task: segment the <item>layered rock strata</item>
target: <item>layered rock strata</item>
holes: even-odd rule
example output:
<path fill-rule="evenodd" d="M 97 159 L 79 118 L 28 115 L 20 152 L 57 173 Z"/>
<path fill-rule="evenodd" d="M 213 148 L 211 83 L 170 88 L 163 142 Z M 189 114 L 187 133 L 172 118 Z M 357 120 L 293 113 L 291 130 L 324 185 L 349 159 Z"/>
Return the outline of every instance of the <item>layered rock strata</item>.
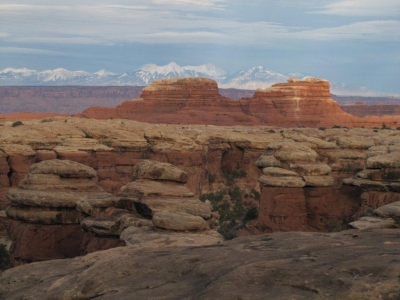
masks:
<path fill-rule="evenodd" d="M 74 161 L 54 159 L 45 161 L 32 165 L 28 174 L 18 187 L 9 190 L 7 196 L 12 204 L 6 210 L 7 217 L 12 220 L 9 229 L 12 242 L 10 253 L 15 264 L 75 256 L 132 243 L 153 246 L 175 240 L 174 245 L 185 245 L 187 239 L 183 234 L 165 233 L 165 230 L 178 231 L 193 231 L 189 236 L 191 246 L 215 244 L 221 242 L 222 238 L 217 232 L 210 230 L 215 221 L 211 206 L 198 200 L 184 185 L 187 180 L 187 173 L 170 164 L 144 160 L 135 165 L 132 171 L 136 180 L 124 186 L 117 197 L 105 192 L 98 184 L 96 170 Z M 146 240 L 145 233 L 149 233 L 151 240 Z M 139 236 L 143 237 L 143 241 L 136 241 Z"/>
<path fill-rule="evenodd" d="M 276 125 L 288 127 L 293 126 L 307 126 L 312 127 L 340 125 L 345 126 L 380 126 L 384 121 L 388 125 L 394 125 L 400 121 L 400 117 L 378 117 L 365 119 L 356 117 L 344 112 L 330 95 L 330 85 L 328 81 L 322 79 L 312 78 L 304 80 L 289 79 L 287 83 L 280 83 L 264 90 L 259 88 L 251 98 L 243 98 L 238 101 L 223 97 L 218 92 L 218 87 L 216 82 L 210 79 L 202 78 L 174 78 L 155 81 L 143 89 L 139 99 L 123 103 L 114 109 L 97 107 L 89 108 L 82 113 L 83 117 L 100 119 L 115 118 L 130 119 L 153 123 L 188 124 L 237 125 Z"/>
<path fill-rule="evenodd" d="M 111 196 L 98 185 L 96 173 L 94 169 L 76 162 L 65 160 L 48 160 L 31 166 L 30 171 L 17 187 L 9 190 L 7 196 L 11 204 L 6 210 L 7 217 L 12 219 L 9 230 L 12 241 L 10 252 L 15 264 L 59 258 L 72 257 L 85 253 L 88 244 L 97 244 L 96 238 L 86 234 L 81 228 L 80 224 L 87 215 L 83 212 L 76 210 L 77 201 L 85 195 L 97 199 Z M 94 246 L 92 250 L 97 250 L 122 245 L 121 241 L 114 239 L 110 239 L 102 242 L 103 245 Z"/>

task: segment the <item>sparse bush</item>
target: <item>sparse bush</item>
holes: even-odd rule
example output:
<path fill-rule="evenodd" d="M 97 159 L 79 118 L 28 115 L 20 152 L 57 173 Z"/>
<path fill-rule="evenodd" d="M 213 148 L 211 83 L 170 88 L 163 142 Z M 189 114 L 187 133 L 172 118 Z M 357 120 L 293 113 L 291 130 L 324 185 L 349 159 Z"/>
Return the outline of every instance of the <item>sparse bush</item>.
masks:
<path fill-rule="evenodd" d="M 24 124 L 23 123 L 22 121 L 15 121 L 14 124 L 13 122 L 11 126 L 14 127 L 20 126 Z"/>
<path fill-rule="evenodd" d="M 341 128 L 341 126 L 337 125 L 335 125 L 331 128 Z"/>
<path fill-rule="evenodd" d="M 208 173 L 208 180 L 209 184 L 211 184 L 215 182 L 216 178 L 216 174 L 210 173 Z"/>
<path fill-rule="evenodd" d="M 342 220 L 328 220 L 327 224 L 329 233 L 330 232 L 337 232 L 342 231 L 346 229 L 348 229 L 348 225 Z"/>
<path fill-rule="evenodd" d="M 384 121 L 381 128 L 382 129 L 392 129 L 386 125 Z"/>
<path fill-rule="evenodd" d="M 323 131 L 327 129 L 324 127 L 318 127 L 320 128 L 318 129 Z"/>
<path fill-rule="evenodd" d="M 232 227 L 231 224 L 227 224 L 223 223 L 218 229 L 218 232 L 223 236 L 225 240 L 231 240 L 237 237 L 237 232 L 233 225 Z"/>
<path fill-rule="evenodd" d="M 244 224 L 245 223 L 249 221 L 254 220 L 258 218 L 258 209 L 255 207 L 250 207 L 252 208 L 248 209 L 243 219 Z"/>
<path fill-rule="evenodd" d="M 378 132 L 378 129 L 373 129 L 373 132 Z"/>
<path fill-rule="evenodd" d="M 9 269 L 13 267 L 10 257 L 10 256 L 7 250 L 3 244 L 0 244 L 0 273 L 5 270 Z"/>
<path fill-rule="evenodd" d="M 396 130 L 400 130 L 400 127 L 397 127 Z"/>
<path fill-rule="evenodd" d="M 275 133 L 275 130 L 271 129 L 266 132 L 272 133 Z"/>

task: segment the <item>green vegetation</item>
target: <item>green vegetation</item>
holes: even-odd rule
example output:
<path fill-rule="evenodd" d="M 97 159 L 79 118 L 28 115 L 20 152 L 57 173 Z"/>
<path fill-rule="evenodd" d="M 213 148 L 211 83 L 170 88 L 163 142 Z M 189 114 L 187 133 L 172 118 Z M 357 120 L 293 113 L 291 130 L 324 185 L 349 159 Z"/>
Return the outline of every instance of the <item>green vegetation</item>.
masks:
<path fill-rule="evenodd" d="M 389 127 L 383 122 L 381 129 L 392 129 Z"/>
<path fill-rule="evenodd" d="M 337 125 L 335 125 L 331 128 L 341 128 L 341 126 Z"/>
<path fill-rule="evenodd" d="M 323 131 L 327 129 L 324 127 L 318 127 L 320 128 L 318 129 Z"/>
<path fill-rule="evenodd" d="M 247 176 L 247 172 L 244 170 L 240 168 L 239 164 L 237 164 L 234 170 L 231 173 L 229 170 L 223 169 L 222 171 L 225 178 L 229 185 L 231 185 L 233 184 L 235 179 L 243 178 Z"/>
<path fill-rule="evenodd" d="M 216 174 L 210 173 L 208 173 L 208 180 L 209 184 L 211 184 L 215 182 L 216 178 Z"/>
<path fill-rule="evenodd" d="M 327 224 L 329 233 L 330 232 L 337 232 L 342 231 L 349 228 L 347 224 L 347 223 L 342 220 L 328 220 Z"/>
<path fill-rule="evenodd" d="M 219 233 L 224 236 L 225 239 L 232 239 L 236 237 L 236 231 L 244 227 L 246 223 L 257 218 L 258 218 L 258 209 L 252 202 L 243 200 L 243 197 L 247 199 L 251 198 L 258 201 L 260 196 L 259 192 L 252 190 L 250 194 L 246 193 L 247 197 L 244 197 L 245 192 L 237 186 L 232 187 L 232 188 L 214 193 L 205 194 L 201 195 L 200 200 L 203 201 L 209 200 L 212 204 L 215 210 L 219 213 L 220 217 L 219 221 L 221 225 L 218 230 Z"/>
<path fill-rule="evenodd" d="M 266 132 L 272 133 L 275 133 L 275 130 L 271 129 Z"/>
<path fill-rule="evenodd" d="M 14 124 L 13 122 L 11 126 L 14 127 L 20 126 L 24 124 L 23 123 L 22 121 L 15 121 Z"/>

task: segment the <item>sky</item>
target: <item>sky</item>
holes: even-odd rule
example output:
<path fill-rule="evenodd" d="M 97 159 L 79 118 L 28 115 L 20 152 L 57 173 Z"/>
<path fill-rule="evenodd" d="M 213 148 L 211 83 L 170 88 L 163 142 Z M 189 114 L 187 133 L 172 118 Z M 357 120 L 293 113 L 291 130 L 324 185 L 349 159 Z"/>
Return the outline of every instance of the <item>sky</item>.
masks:
<path fill-rule="evenodd" d="M 182 66 L 211 63 L 231 74 L 260 65 L 279 73 L 300 72 L 332 81 L 367 87 L 372 90 L 400 94 L 400 0 L 394 0 L 246 0 L 73 0 L 0 0 L 0 70 L 8 67 L 41 70 L 60 68 L 93 72 L 104 69 L 117 73 L 129 72 L 147 63 L 164 65 L 173 61 Z"/>

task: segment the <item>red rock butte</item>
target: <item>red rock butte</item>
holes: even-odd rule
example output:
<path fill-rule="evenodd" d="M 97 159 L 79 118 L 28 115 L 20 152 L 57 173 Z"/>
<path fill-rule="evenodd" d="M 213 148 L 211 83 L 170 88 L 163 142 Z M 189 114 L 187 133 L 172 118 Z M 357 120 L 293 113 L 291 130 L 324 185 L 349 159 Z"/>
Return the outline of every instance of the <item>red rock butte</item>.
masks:
<path fill-rule="evenodd" d="M 266 89 L 258 89 L 252 98 L 243 98 L 239 100 L 235 100 L 221 96 L 218 92 L 218 85 L 214 80 L 203 78 L 173 78 L 156 81 L 144 88 L 139 98 L 123 103 L 115 108 L 93 107 L 89 108 L 82 113 L 81 117 L 100 119 L 118 118 L 134 120 L 151 123 L 186 124 L 237 125 L 265 125 L 291 127 L 300 126 L 315 127 L 336 125 L 354 127 L 369 127 L 380 126 L 384 123 L 388 126 L 397 124 L 400 120 L 400 116 L 360 118 L 347 113 L 341 109 L 336 101 L 331 98 L 329 82 L 323 79 L 311 78 L 305 80 L 289 79 L 287 83 L 280 83 Z"/>

